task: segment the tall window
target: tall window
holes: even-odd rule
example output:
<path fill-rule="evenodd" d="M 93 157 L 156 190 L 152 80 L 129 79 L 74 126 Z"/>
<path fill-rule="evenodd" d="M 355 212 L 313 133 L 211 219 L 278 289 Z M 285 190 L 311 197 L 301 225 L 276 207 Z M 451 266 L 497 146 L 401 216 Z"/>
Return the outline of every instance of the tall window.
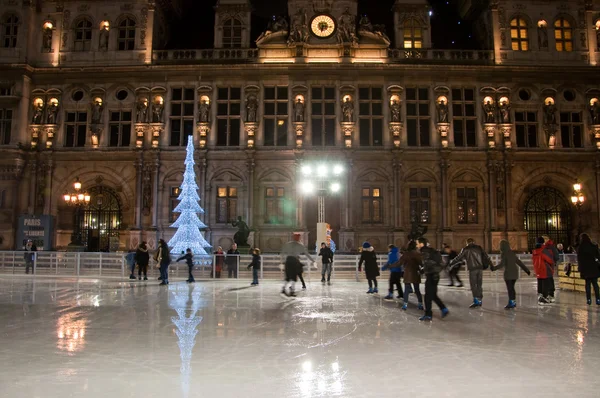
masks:
<path fill-rule="evenodd" d="M 477 213 L 477 188 L 457 188 L 457 219 L 459 224 L 478 224 Z"/>
<path fill-rule="evenodd" d="M 430 127 L 429 92 L 428 88 L 407 88 L 406 93 L 407 131 L 408 139 L 408 146 L 420 146 L 425 147 L 430 146 Z"/>
<path fill-rule="evenodd" d="M 475 93 L 474 89 L 468 89 L 452 89 L 453 124 L 454 132 L 454 143 L 456 147 L 475 147 L 477 144 L 477 129 L 475 105 L 475 101 L 474 97 Z"/>
<path fill-rule="evenodd" d="M 267 187 L 265 191 L 265 223 L 270 224 L 285 224 L 285 189 L 282 187 Z"/>
<path fill-rule="evenodd" d="M 74 43 L 74 51 L 88 51 L 91 49 L 92 31 L 92 23 L 86 19 L 81 19 L 76 25 Z"/>
<path fill-rule="evenodd" d="M 173 88 L 171 92 L 171 104 L 170 121 L 171 127 L 170 142 L 170 146 L 187 146 L 188 137 L 194 133 L 194 109 L 195 103 L 194 88 Z"/>
<path fill-rule="evenodd" d="M 564 51 L 569 52 L 573 51 L 573 43 L 572 28 L 569 21 L 563 18 L 560 18 L 555 21 L 555 40 L 556 50 L 560 52 Z"/>
<path fill-rule="evenodd" d="M 429 188 L 410 188 L 410 215 L 411 221 L 415 220 L 421 223 L 426 224 L 430 223 L 430 192 Z"/>
<path fill-rule="evenodd" d="M 132 111 L 111 111 L 109 124 L 110 132 L 110 137 L 109 146 L 114 147 L 129 147 L 131 140 L 131 131 Z"/>
<path fill-rule="evenodd" d="M 520 112 L 515 112 L 515 121 L 516 131 L 517 147 L 538 147 L 538 133 L 537 112 L 528 112 L 522 111 Z"/>
<path fill-rule="evenodd" d="M 404 48 L 414 48 L 418 49 L 422 48 L 422 41 L 423 37 L 422 28 L 419 24 L 415 19 L 409 19 L 404 22 Z"/>
<path fill-rule="evenodd" d="M 566 148 L 579 148 L 583 147 L 583 122 L 581 113 L 577 112 L 560 112 L 560 122 L 562 146 Z"/>
<path fill-rule="evenodd" d="M 336 103 L 335 87 L 312 87 L 312 146 L 335 146 L 336 117 L 335 109 Z"/>
<path fill-rule="evenodd" d="M 362 222 L 367 224 L 371 223 L 375 224 L 378 223 L 382 223 L 383 214 L 382 216 L 383 207 L 381 193 L 381 188 L 362 188 Z"/>
<path fill-rule="evenodd" d="M 264 146 L 288 146 L 288 87 L 265 87 L 264 92 Z"/>
<path fill-rule="evenodd" d="M 66 135 L 65 147 L 84 147 L 86 139 L 87 133 L 87 112 L 67 112 L 66 115 L 65 127 Z"/>
<path fill-rule="evenodd" d="M 382 89 L 377 87 L 368 88 L 368 87 L 359 88 L 359 114 L 360 146 L 383 146 L 383 98 Z"/>
<path fill-rule="evenodd" d="M 237 218 L 237 188 L 233 187 L 217 187 L 217 223 L 229 223 Z"/>
<path fill-rule="evenodd" d="M 0 96 L 11 96 L 12 94 L 12 87 L 8 86 L 4 86 L 6 87 L 0 87 Z"/>
<path fill-rule="evenodd" d="M 2 22 L 2 46 L 5 48 L 14 48 L 17 46 L 17 42 L 19 21 L 19 17 L 14 14 L 8 14 Z"/>
<path fill-rule="evenodd" d="M 8 109 L 0 109 L 0 145 L 6 145 L 10 144 L 11 137 L 12 115 L 12 110 Z"/>
<path fill-rule="evenodd" d="M 169 197 L 169 221 L 172 222 L 176 221 L 180 214 L 181 213 L 175 213 L 173 212 L 179 203 L 178 196 L 179 198 L 180 192 L 181 192 L 179 187 L 172 187 L 170 188 Z"/>
<path fill-rule="evenodd" d="M 134 21 L 129 18 L 125 18 L 119 23 L 118 30 L 118 51 L 125 51 L 134 50 L 135 46 L 135 35 L 136 25 Z"/>
<path fill-rule="evenodd" d="M 232 18 L 223 23 L 223 48 L 241 48 L 242 44 L 242 23 L 238 19 Z"/>
<path fill-rule="evenodd" d="M 240 146 L 240 123 L 241 97 L 241 88 L 219 88 L 217 97 L 217 146 Z"/>
<path fill-rule="evenodd" d="M 511 36 L 512 50 L 517 51 L 529 51 L 528 28 L 527 23 L 524 18 L 518 17 L 511 20 Z"/>

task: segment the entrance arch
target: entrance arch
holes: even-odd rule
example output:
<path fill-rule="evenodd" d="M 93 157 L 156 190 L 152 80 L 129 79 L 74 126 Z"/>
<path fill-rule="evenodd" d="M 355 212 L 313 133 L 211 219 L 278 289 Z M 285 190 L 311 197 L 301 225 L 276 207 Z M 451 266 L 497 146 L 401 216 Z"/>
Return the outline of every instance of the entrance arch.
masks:
<path fill-rule="evenodd" d="M 543 235 L 547 235 L 556 243 L 563 243 L 565 247 L 571 244 L 571 209 L 569 203 L 561 192 L 554 188 L 550 187 L 542 187 L 533 191 L 530 195 L 525 206 L 525 228 L 528 234 L 528 245 L 529 249 L 535 248 L 535 242 L 536 238 Z"/>
<path fill-rule="evenodd" d="M 102 186 L 94 186 L 89 191 L 91 198 L 89 205 L 83 209 L 83 216 L 80 220 L 80 226 L 82 233 L 82 241 L 89 251 L 99 251 L 111 247 L 111 238 L 118 238 L 121 227 L 121 206 L 117 195 L 112 189 Z"/>

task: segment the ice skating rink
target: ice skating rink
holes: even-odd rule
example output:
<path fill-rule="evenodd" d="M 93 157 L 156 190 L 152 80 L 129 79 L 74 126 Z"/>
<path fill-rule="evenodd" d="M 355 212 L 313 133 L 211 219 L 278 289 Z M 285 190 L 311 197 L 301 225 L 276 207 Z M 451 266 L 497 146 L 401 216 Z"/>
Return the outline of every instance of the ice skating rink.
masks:
<path fill-rule="evenodd" d="M 414 295 L 406 313 L 394 302 L 383 302 L 380 296 L 368 296 L 366 283 L 335 281 L 331 287 L 314 282 L 294 300 L 280 298 L 280 282 L 269 281 L 251 289 L 248 281 L 197 282 L 194 286 L 174 279 L 168 287 L 159 287 L 157 281 L 133 282 L 110 279 L 60 279 L 20 276 L 0 276 L 0 398 L 111 397 L 395 397 L 600 397 L 600 307 L 585 305 L 585 295 L 558 291 L 558 304 L 538 308 L 533 277 L 520 280 L 517 285 L 518 310 L 503 310 L 507 300 L 504 284 L 484 279 L 485 295 L 482 309 L 469 310 L 470 290 L 442 287 L 440 295 L 452 313 L 442 321 L 436 307 L 432 323 L 420 323 Z M 385 279 L 379 287 L 388 287 Z"/>

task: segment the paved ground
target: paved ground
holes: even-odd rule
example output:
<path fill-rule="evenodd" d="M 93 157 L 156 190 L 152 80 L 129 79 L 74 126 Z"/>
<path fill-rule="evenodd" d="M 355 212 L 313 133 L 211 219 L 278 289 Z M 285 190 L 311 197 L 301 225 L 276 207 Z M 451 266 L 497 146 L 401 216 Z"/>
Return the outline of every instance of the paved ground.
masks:
<path fill-rule="evenodd" d="M 559 291 L 559 302 L 549 307 L 537 307 L 534 278 L 523 279 L 517 284 L 519 309 L 506 312 L 504 285 L 487 279 L 483 309 L 469 310 L 469 290 L 441 287 L 441 296 L 451 310 L 451 316 L 442 321 L 436 308 L 433 323 L 420 324 L 413 296 L 407 313 L 400 310 L 397 303 L 382 302 L 381 297 L 365 295 L 366 284 L 339 280 L 329 287 L 314 283 L 294 301 L 279 297 L 279 283 L 269 281 L 254 289 L 239 281 L 200 282 L 192 286 L 174 280 L 168 288 L 158 287 L 156 281 L 131 283 L 112 279 L 59 279 L 25 276 L 1 276 L 0 285 L 0 397 L 378 397 L 600 397 L 600 307 L 586 307 L 584 295 Z"/>

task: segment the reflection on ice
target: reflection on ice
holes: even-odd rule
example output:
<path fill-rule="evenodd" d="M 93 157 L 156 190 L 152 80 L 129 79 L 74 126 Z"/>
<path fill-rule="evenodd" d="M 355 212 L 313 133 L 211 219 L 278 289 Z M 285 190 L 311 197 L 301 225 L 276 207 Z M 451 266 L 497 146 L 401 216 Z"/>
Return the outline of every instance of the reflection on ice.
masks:
<path fill-rule="evenodd" d="M 83 350 L 85 343 L 85 331 L 87 323 L 87 319 L 83 317 L 83 313 L 79 312 L 70 312 L 60 316 L 57 322 L 57 335 L 58 339 L 57 344 L 57 348 L 63 351 L 66 351 L 70 354 Z"/>
<path fill-rule="evenodd" d="M 305 397 L 319 396 L 320 397 L 330 397 L 343 395 L 344 374 L 340 373 L 340 365 L 337 360 L 330 364 L 325 363 L 318 365 L 313 372 L 313 361 L 307 360 L 301 364 L 302 371 L 296 374 L 296 385 L 300 392 L 300 396 Z"/>

